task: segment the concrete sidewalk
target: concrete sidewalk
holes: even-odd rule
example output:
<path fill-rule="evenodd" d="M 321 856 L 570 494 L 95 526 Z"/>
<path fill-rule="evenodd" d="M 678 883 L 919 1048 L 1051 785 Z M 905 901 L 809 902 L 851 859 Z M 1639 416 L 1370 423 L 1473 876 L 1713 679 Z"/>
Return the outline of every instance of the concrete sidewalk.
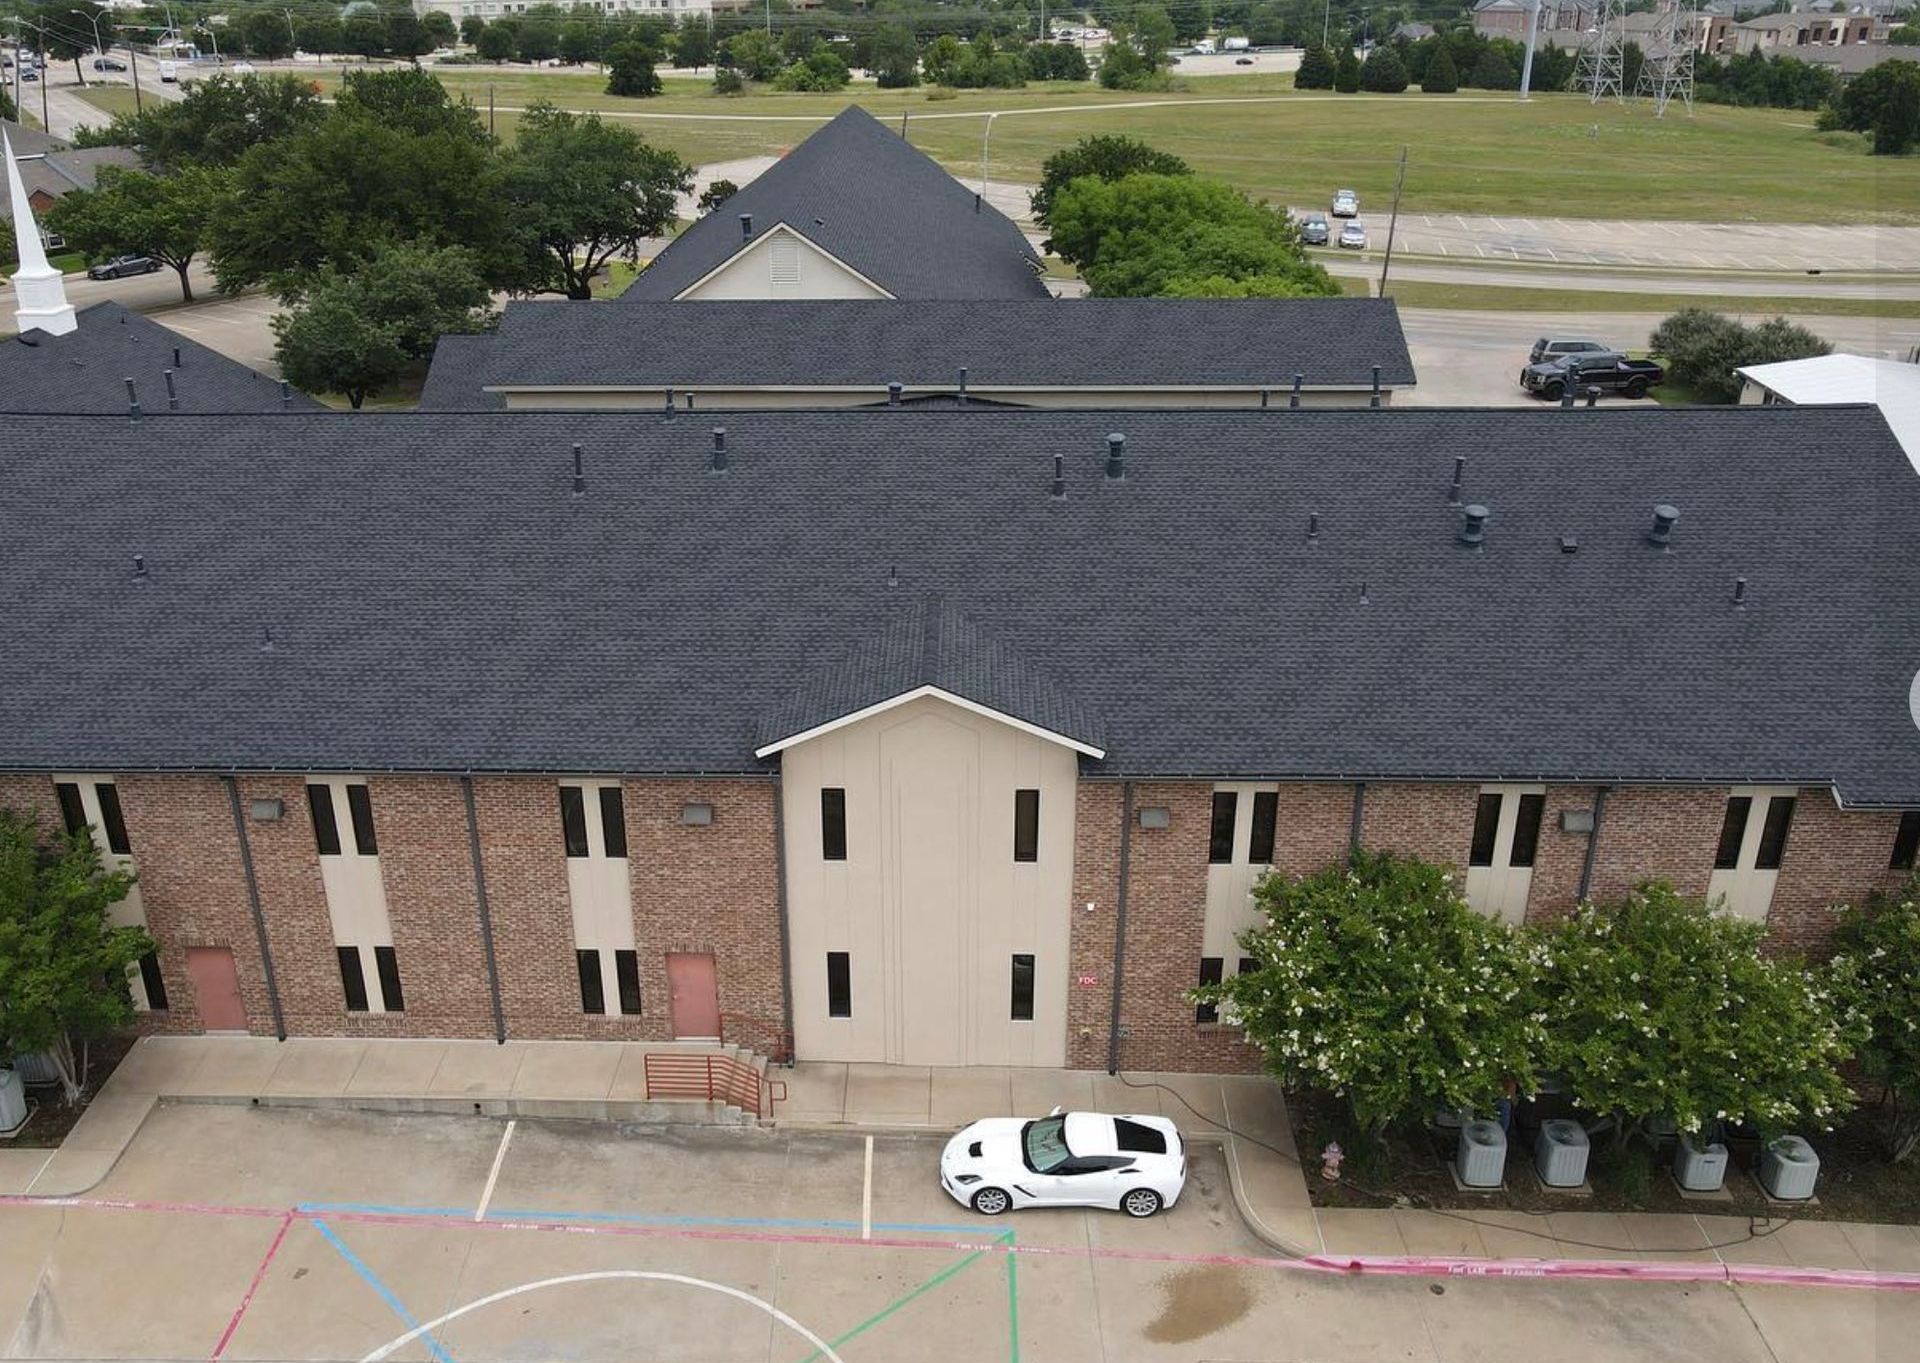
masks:
<path fill-rule="evenodd" d="M 1045 1112 L 1054 1107 L 1167 1115 L 1192 1140 L 1222 1147 L 1234 1199 L 1250 1230 L 1277 1250 L 1290 1255 L 1432 1256 L 1495 1260 L 1636 1260 L 1653 1263 L 1698 1262 L 1920 1273 L 1920 1227 L 1787 1219 L 1752 1229 L 1744 1216 L 1556 1211 L 1542 1216 L 1504 1210 L 1314 1209 L 1294 1147 L 1289 1115 L 1277 1086 L 1262 1077 L 1098 1072 L 987 1067 L 949 1069 L 868 1064 L 803 1063 L 768 1076 L 786 1089 L 771 1111 L 775 1125 L 818 1129 L 949 1131 L 980 1116 Z M 103 1180 L 159 1101 L 334 1107 L 374 1110 L 695 1122 L 708 1119 L 704 1102 L 645 1103 L 644 1058 L 649 1051 L 700 1055 L 718 1048 L 637 1043 L 522 1042 L 149 1036 L 135 1046 L 57 1151 L 0 1149 L 0 1194 L 76 1196 Z"/>

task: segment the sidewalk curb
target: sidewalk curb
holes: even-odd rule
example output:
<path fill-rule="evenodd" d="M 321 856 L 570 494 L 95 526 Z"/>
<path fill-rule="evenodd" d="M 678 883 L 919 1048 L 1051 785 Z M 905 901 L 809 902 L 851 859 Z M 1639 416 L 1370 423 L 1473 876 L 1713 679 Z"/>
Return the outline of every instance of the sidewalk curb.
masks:
<path fill-rule="evenodd" d="M 1235 1206 L 1243 1223 L 1254 1236 L 1290 1258 L 1305 1260 L 1316 1257 L 1320 1251 L 1303 1247 L 1272 1230 L 1260 1218 L 1245 1190 L 1230 1133 L 1222 1131 L 1186 1134 L 1185 1138 L 1189 1146 L 1202 1143 L 1213 1145 L 1221 1149 L 1226 1159 L 1229 1186 Z M 1313 1214 L 1310 1205 L 1307 1213 Z"/>

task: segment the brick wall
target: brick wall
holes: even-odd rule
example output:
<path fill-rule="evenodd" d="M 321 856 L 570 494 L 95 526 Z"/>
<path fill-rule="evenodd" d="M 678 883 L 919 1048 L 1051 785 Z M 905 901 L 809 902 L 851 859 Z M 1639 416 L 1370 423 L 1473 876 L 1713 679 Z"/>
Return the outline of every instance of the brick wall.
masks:
<path fill-rule="evenodd" d="M 482 848 L 506 1029 L 513 1037 L 618 1038 L 644 1036 L 630 1019 L 589 1017 L 581 1012 L 566 863 L 555 780 L 548 778 L 483 778 L 474 782 L 477 830 Z M 483 961 L 478 986 L 484 1000 L 487 985 Z M 469 873 L 467 899 L 478 917 Z"/>
<path fill-rule="evenodd" d="M 1365 791 L 1361 843 L 1367 849 L 1417 857 L 1439 865 L 1450 866 L 1463 876 L 1469 854 L 1479 792 L 1478 784 L 1399 784 L 1371 783 Z"/>
<path fill-rule="evenodd" d="M 1836 904 L 1858 904 L 1876 889 L 1891 889 L 1912 873 L 1890 869 L 1889 863 L 1900 816 L 1890 812 L 1842 812 L 1827 792 L 1808 789 L 1799 795 L 1768 919 L 1768 942 L 1775 950 L 1823 955 L 1838 915 L 1831 911 Z"/>
<path fill-rule="evenodd" d="M 58 836 L 63 830 L 53 783 L 49 776 L 0 774 L 0 809 L 8 809 L 22 814 L 37 813 L 39 825 L 45 836 Z"/>
<path fill-rule="evenodd" d="M 1590 838 L 1589 834 L 1564 832 L 1561 826 L 1562 813 L 1571 810 L 1592 811 L 1598 791 L 1592 787 L 1549 787 L 1546 791 L 1541 825 L 1526 912 L 1526 922 L 1546 922 L 1565 916 L 1578 902 L 1581 875 L 1585 864 Z"/>
<path fill-rule="evenodd" d="M 1307 783 L 1280 787 L 1273 870 L 1296 879 L 1347 861 L 1352 827 L 1353 787 L 1347 784 Z"/>
<path fill-rule="evenodd" d="M 1112 972 L 1124 790 L 1119 782 L 1082 782 L 1077 787 L 1074 828 L 1074 865 L 1067 981 L 1067 1064 L 1073 1068 L 1105 1069 L 1112 1004 Z M 1078 983 L 1082 978 L 1092 978 L 1092 986 Z"/>
<path fill-rule="evenodd" d="M 326 1035 L 344 1032 L 347 1019 L 304 780 L 288 776 L 250 776 L 239 780 L 243 809 L 248 811 L 247 837 L 268 929 L 268 942 L 289 1035 Z M 282 818 L 271 822 L 251 818 L 251 802 L 270 799 L 283 802 Z"/>

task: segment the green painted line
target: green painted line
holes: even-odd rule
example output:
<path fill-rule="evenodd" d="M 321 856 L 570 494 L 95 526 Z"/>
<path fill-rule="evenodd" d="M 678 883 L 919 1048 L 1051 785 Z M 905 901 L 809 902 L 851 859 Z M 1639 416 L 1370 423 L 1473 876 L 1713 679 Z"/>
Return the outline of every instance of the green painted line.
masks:
<path fill-rule="evenodd" d="M 1008 1251 L 1006 1257 L 1009 1318 L 1009 1363 L 1020 1363 L 1020 1345 L 1018 1307 L 1017 1270 L 1018 1253 Z M 1000 1243 L 1010 1248 L 1016 1243 L 1015 1232 L 1009 1228 Z"/>
<path fill-rule="evenodd" d="M 986 1254 L 987 1250 L 976 1250 L 893 1301 L 878 1312 L 829 1342 L 832 1347 L 836 1349 L 884 1321 L 922 1295 L 950 1279 Z M 819 1350 L 813 1350 L 799 1363 L 812 1363 L 821 1357 Z"/>

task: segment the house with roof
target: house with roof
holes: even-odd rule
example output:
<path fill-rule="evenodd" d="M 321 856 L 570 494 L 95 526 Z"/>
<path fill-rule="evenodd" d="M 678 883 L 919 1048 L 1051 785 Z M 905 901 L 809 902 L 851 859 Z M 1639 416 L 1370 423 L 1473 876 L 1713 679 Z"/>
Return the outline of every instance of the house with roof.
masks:
<path fill-rule="evenodd" d="M 524 409 L 841 407 L 936 402 L 1022 407 L 1137 407 L 1383 404 L 1416 380 L 1394 301 L 1350 298 L 1212 300 L 1087 298 L 1019 300 L 856 300 L 636 303 L 527 302 L 507 304 L 497 332 L 441 338 L 419 405 L 428 410 Z"/>
<path fill-rule="evenodd" d="M 1916 469 L 1920 474 L 1920 363 L 1842 353 L 1742 367 L 1735 371 L 1743 381 L 1738 401 L 1743 404 L 1802 405 L 1868 404 L 1877 407 Z"/>
<path fill-rule="evenodd" d="M 17 335 L 0 340 L 0 411 L 15 413 L 116 413 L 124 417 L 146 410 L 198 413 L 306 411 L 323 410 L 316 400 L 110 300 L 77 310 L 67 301 L 63 274 L 49 263 L 28 197 L 23 168 L 11 153 L 11 133 L 0 138 L 7 162 L 8 198 L 20 267 L 11 280 L 15 296 Z"/>
<path fill-rule="evenodd" d="M 1920 621 L 1901 604 L 1920 599 L 1920 478 L 1874 406 L 1537 409 L 1002 410 L 906 405 L 841 411 L 372 413 L 57 415 L 0 423 L 0 505 L 27 509 L 0 539 L 0 579 L 17 587 L 0 620 L 0 803 L 94 835 L 111 864 L 138 870 L 137 914 L 159 945 L 131 982 L 149 1030 L 361 1035 L 729 1040 L 802 1059 L 1248 1071 L 1260 1057 L 1187 990 L 1234 974 L 1258 876 L 1311 873 L 1370 847 L 1444 863 L 1477 909 L 1510 922 L 1541 921 L 1654 876 L 1760 925 L 1778 949 L 1819 950 L 1840 904 L 1911 875 L 1920 842 Z"/>
<path fill-rule="evenodd" d="M 1048 297 L 1038 253 L 1016 225 L 904 139 L 855 104 L 842 111 L 756 179 L 670 242 L 621 296 L 630 301 L 777 299 L 1015 299 Z"/>
<path fill-rule="evenodd" d="M 31 209 L 37 214 L 44 213 L 75 189 L 90 190 L 97 187 L 99 169 L 108 166 L 137 170 L 141 165 L 137 152 L 130 148 L 116 146 L 79 148 L 43 132 L 12 121 L 0 120 L 0 126 L 12 147 Z M 13 217 L 11 201 L 0 206 L 0 212 Z"/>

